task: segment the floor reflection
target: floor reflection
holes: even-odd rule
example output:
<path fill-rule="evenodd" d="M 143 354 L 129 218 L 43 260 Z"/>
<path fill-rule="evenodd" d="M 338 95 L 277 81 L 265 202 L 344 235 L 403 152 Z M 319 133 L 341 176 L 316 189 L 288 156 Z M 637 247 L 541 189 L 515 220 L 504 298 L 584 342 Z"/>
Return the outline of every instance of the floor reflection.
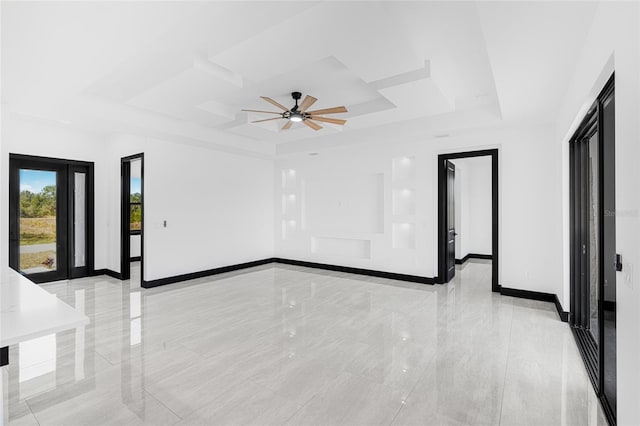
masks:
<path fill-rule="evenodd" d="M 11 424 L 231 424 L 250 423 L 273 424 L 368 424 L 373 422 L 391 424 L 487 424 L 527 422 L 541 424 L 606 424 L 567 327 L 559 321 L 553 305 L 504 297 L 491 292 L 491 263 L 486 261 L 470 261 L 458 267 L 454 281 L 446 285 L 425 285 L 289 266 L 264 266 L 143 291 L 135 280 L 122 282 L 103 276 L 48 284 L 43 287 L 90 317 L 91 324 L 10 347 L 11 364 L 3 369 L 3 412 Z"/>

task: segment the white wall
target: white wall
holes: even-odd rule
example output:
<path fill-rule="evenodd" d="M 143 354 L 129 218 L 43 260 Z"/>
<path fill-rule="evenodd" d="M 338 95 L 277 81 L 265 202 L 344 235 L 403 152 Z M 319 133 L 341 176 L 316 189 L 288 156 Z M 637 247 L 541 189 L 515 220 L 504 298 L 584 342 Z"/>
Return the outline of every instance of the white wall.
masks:
<path fill-rule="evenodd" d="M 469 203 L 469 233 L 467 248 L 470 253 L 479 254 L 492 254 L 492 196 L 491 192 L 492 184 L 492 178 L 491 157 L 479 158 L 477 162 L 472 162 L 469 171 L 469 189 L 468 193 Z"/>
<path fill-rule="evenodd" d="M 353 133 L 353 137 L 367 142 L 342 148 L 322 150 L 317 157 L 303 153 L 283 156 L 276 161 L 276 255 L 282 257 L 432 277 L 437 275 L 437 182 L 436 163 L 438 153 L 473 150 L 498 147 L 500 162 L 499 190 L 500 198 L 500 283 L 507 287 L 562 294 L 561 218 L 560 155 L 549 155 L 550 150 L 558 151 L 552 126 L 522 126 L 500 130 L 480 131 L 439 139 L 420 134 L 386 135 L 382 129 Z M 305 199 L 316 195 L 308 193 L 307 182 L 314 181 L 314 186 L 326 179 L 328 187 L 333 187 L 333 180 L 338 177 L 346 183 L 357 177 L 378 175 L 384 175 L 379 189 L 383 203 L 377 214 L 382 216 L 383 223 L 382 232 L 349 232 L 334 218 L 313 227 L 306 223 Z M 360 244 L 361 253 L 368 251 L 362 242 L 370 244 L 369 256 L 334 256 L 313 251 L 313 237 L 333 238 L 335 244 Z M 394 191 L 410 190 L 415 204 L 415 211 L 393 214 Z M 397 181 L 393 180 L 393 163 L 405 157 L 412 158 L 414 173 Z M 343 195 L 330 196 L 329 192 L 323 191 L 324 201 L 348 209 Z M 296 182 L 290 189 L 282 187 L 282 174 L 289 170 L 295 170 Z M 283 214 L 282 195 L 296 194 L 297 205 Z M 394 230 L 400 237 L 401 248 L 394 248 Z M 295 229 L 287 225 L 295 220 Z M 287 228 L 283 238 L 283 225 Z M 542 165 L 546 173 L 540 172 Z"/>
<path fill-rule="evenodd" d="M 459 217 L 456 217 L 456 258 L 460 259 L 470 253 L 492 255 L 492 170 L 491 157 L 481 157 L 452 160 L 456 168 L 456 180 L 455 207 Z"/>
<path fill-rule="evenodd" d="M 8 153 L 15 153 L 95 162 L 95 266 L 120 272 L 120 158 L 143 152 L 145 156 L 145 279 L 150 280 L 272 257 L 274 253 L 273 244 L 273 160 L 244 156 L 152 139 L 130 136 L 104 136 L 74 130 L 66 126 L 5 114 L 2 119 L 2 143 L 1 210 L 8 212 Z M 3 220 L 1 224 L 2 241 L 8 241 L 8 221 Z M 1 248 L 3 264 L 8 265 L 8 251 L 4 243 Z M 168 225 L 165 229 L 162 224 L 165 219 Z"/>
<path fill-rule="evenodd" d="M 557 128 L 557 139 L 563 158 L 563 200 L 564 284 L 563 289 L 565 301 L 569 294 L 569 202 L 568 147 L 567 140 L 610 75 L 615 69 L 616 123 L 616 239 L 617 251 L 623 257 L 623 271 L 617 274 L 617 343 L 618 425 L 640 425 L 640 405 L 637 400 L 640 393 L 640 273 L 640 175 L 638 168 L 640 153 L 640 4 L 636 2 L 602 2 L 598 6 L 593 22 L 566 93 Z"/>
<path fill-rule="evenodd" d="M 272 257 L 273 251 L 273 160 L 241 156 L 198 147 L 177 144 L 155 139 L 125 135 L 117 135 L 109 138 L 109 199 L 119 200 L 120 188 L 120 158 L 144 152 L 144 256 L 145 280 L 151 280 Z M 109 204 L 109 239 L 111 247 L 119 247 L 120 206 L 117 202 Z M 109 251 L 108 267 L 119 272 L 119 249 Z"/>
<path fill-rule="evenodd" d="M 141 256 L 141 235 L 131 235 L 130 238 L 130 257 L 137 257 Z"/>
<path fill-rule="evenodd" d="M 8 201 L 9 153 L 49 157 L 83 161 L 94 162 L 95 214 L 95 269 L 105 268 L 107 264 L 108 241 L 107 236 L 107 198 L 98 194 L 105 194 L 108 186 L 107 168 L 104 159 L 104 151 L 106 147 L 105 138 L 99 134 L 73 130 L 64 125 L 25 117 L 3 111 L 1 135 L 3 141 L 1 155 L 1 168 L 2 174 L 0 178 L 1 209 L 3 213 L 9 212 Z M 8 242 L 8 220 L 2 220 L 0 227 L 1 241 Z M 3 243 L 0 248 L 2 265 L 8 265 L 8 247 Z"/>

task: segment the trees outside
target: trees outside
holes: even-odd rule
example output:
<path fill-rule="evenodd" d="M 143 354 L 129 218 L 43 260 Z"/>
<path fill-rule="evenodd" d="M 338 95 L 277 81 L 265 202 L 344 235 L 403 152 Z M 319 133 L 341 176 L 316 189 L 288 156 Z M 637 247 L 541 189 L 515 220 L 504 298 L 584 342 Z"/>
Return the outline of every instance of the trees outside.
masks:
<path fill-rule="evenodd" d="M 20 246 L 47 245 L 52 247 L 42 246 L 41 250 L 20 250 L 20 267 L 22 271 L 38 268 L 51 269 L 55 268 L 56 217 L 57 197 L 55 185 L 44 186 L 37 194 L 26 189 L 20 192 Z"/>
<path fill-rule="evenodd" d="M 142 215 L 142 211 L 141 206 L 142 197 L 140 193 L 134 193 L 130 195 L 130 231 L 137 231 L 141 230 Z"/>
<path fill-rule="evenodd" d="M 42 188 L 42 189 L 38 194 L 27 190 L 20 191 L 20 218 L 39 218 L 55 216 L 56 214 L 56 185 L 49 185 Z"/>

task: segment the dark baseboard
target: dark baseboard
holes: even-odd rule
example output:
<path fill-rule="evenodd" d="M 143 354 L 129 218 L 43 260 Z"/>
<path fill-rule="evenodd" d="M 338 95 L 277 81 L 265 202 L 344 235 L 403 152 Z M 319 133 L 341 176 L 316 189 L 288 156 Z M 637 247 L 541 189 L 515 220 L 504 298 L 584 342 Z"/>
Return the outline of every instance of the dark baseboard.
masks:
<path fill-rule="evenodd" d="M 104 268 L 106 269 L 97 269 L 93 271 L 90 275 L 91 276 L 107 275 L 113 278 L 121 280 L 123 278 L 122 277 L 121 273 L 108 269 Z"/>
<path fill-rule="evenodd" d="M 557 296 L 558 295 L 554 295 L 554 303 L 559 316 L 562 322 L 568 322 L 569 318 L 569 312 L 563 310 L 562 306 Z"/>
<path fill-rule="evenodd" d="M 427 284 L 434 284 L 434 278 L 366 269 L 334 265 L 280 258 L 268 258 L 261 260 L 233 265 L 164 278 L 142 282 L 142 288 L 150 288 L 205 277 L 271 263 L 277 263 L 307 267 L 363 275 Z"/>
<path fill-rule="evenodd" d="M 434 278 L 405 274 L 351 267 L 280 258 L 268 258 L 260 260 L 232 265 L 191 273 L 142 282 L 142 288 L 151 288 L 204 277 L 235 271 L 272 263 L 277 263 L 335 271 L 405 281 L 426 284 L 435 284 Z M 561 321 L 568 322 L 569 313 L 563 310 L 558 298 L 555 294 L 501 287 L 500 295 L 554 303 Z M 108 269 L 100 269 L 94 271 L 91 275 L 107 275 L 117 279 L 121 279 L 121 274 Z M 492 257 L 488 255 L 480 255 L 472 254 L 473 257 L 465 256 L 465 258 L 479 258 L 486 259 Z"/>
<path fill-rule="evenodd" d="M 133 262 L 137 261 L 141 261 L 141 256 L 133 256 L 135 257 L 130 257 L 130 261 Z"/>
<path fill-rule="evenodd" d="M 501 295 L 532 300 L 536 300 L 541 301 L 554 303 L 555 307 L 562 322 L 568 322 L 568 317 L 569 313 L 563 310 L 558 298 L 556 294 L 546 293 L 534 291 L 517 289 L 509 288 L 505 287 L 501 287 L 500 292 Z"/>
<path fill-rule="evenodd" d="M 455 263 L 458 264 L 464 264 L 467 260 L 472 259 L 479 259 L 492 260 L 494 256 L 490 255 L 482 254 L 469 253 L 461 259 L 455 259 Z"/>
<path fill-rule="evenodd" d="M 279 258 L 275 258 L 274 261 L 278 263 L 300 266 L 312 268 L 364 275 L 397 280 L 427 284 L 434 284 L 434 279 L 430 277 L 427 277 L 389 272 L 342 266 L 303 261 Z"/>
<path fill-rule="evenodd" d="M 248 268 L 262 265 L 272 263 L 275 261 L 273 257 L 261 260 L 226 266 L 207 270 L 190 273 L 153 280 L 143 281 L 141 285 L 144 288 L 151 288 L 164 285 L 205 277 Z"/>

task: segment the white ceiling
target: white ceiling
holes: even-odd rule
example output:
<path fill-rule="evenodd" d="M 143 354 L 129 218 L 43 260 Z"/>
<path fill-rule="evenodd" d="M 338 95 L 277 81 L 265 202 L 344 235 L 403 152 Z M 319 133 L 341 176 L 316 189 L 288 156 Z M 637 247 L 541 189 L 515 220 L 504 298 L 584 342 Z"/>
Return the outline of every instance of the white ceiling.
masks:
<path fill-rule="evenodd" d="M 175 141 L 225 146 L 248 151 L 273 152 L 275 145 L 375 127 L 422 119 L 435 133 L 445 126 L 448 131 L 510 120 L 552 122 L 597 6 L 594 2 L 247 2 L 85 2 L 2 2 L 2 107 L 21 114 L 104 132 L 131 132 L 168 138 Z M 282 122 L 248 123 L 267 116 L 243 113 L 241 108 L 276 110 L 258 97 L 268 95 L 284 105 L 292 105 L 291 90 L 319 98 L 312 110 L 345 104 L 350 112 L 334 116 L 349 120 L 345 127 L 326 124 L 318 133 L 298 123 L 290 131 L 279 131 Z"/>

